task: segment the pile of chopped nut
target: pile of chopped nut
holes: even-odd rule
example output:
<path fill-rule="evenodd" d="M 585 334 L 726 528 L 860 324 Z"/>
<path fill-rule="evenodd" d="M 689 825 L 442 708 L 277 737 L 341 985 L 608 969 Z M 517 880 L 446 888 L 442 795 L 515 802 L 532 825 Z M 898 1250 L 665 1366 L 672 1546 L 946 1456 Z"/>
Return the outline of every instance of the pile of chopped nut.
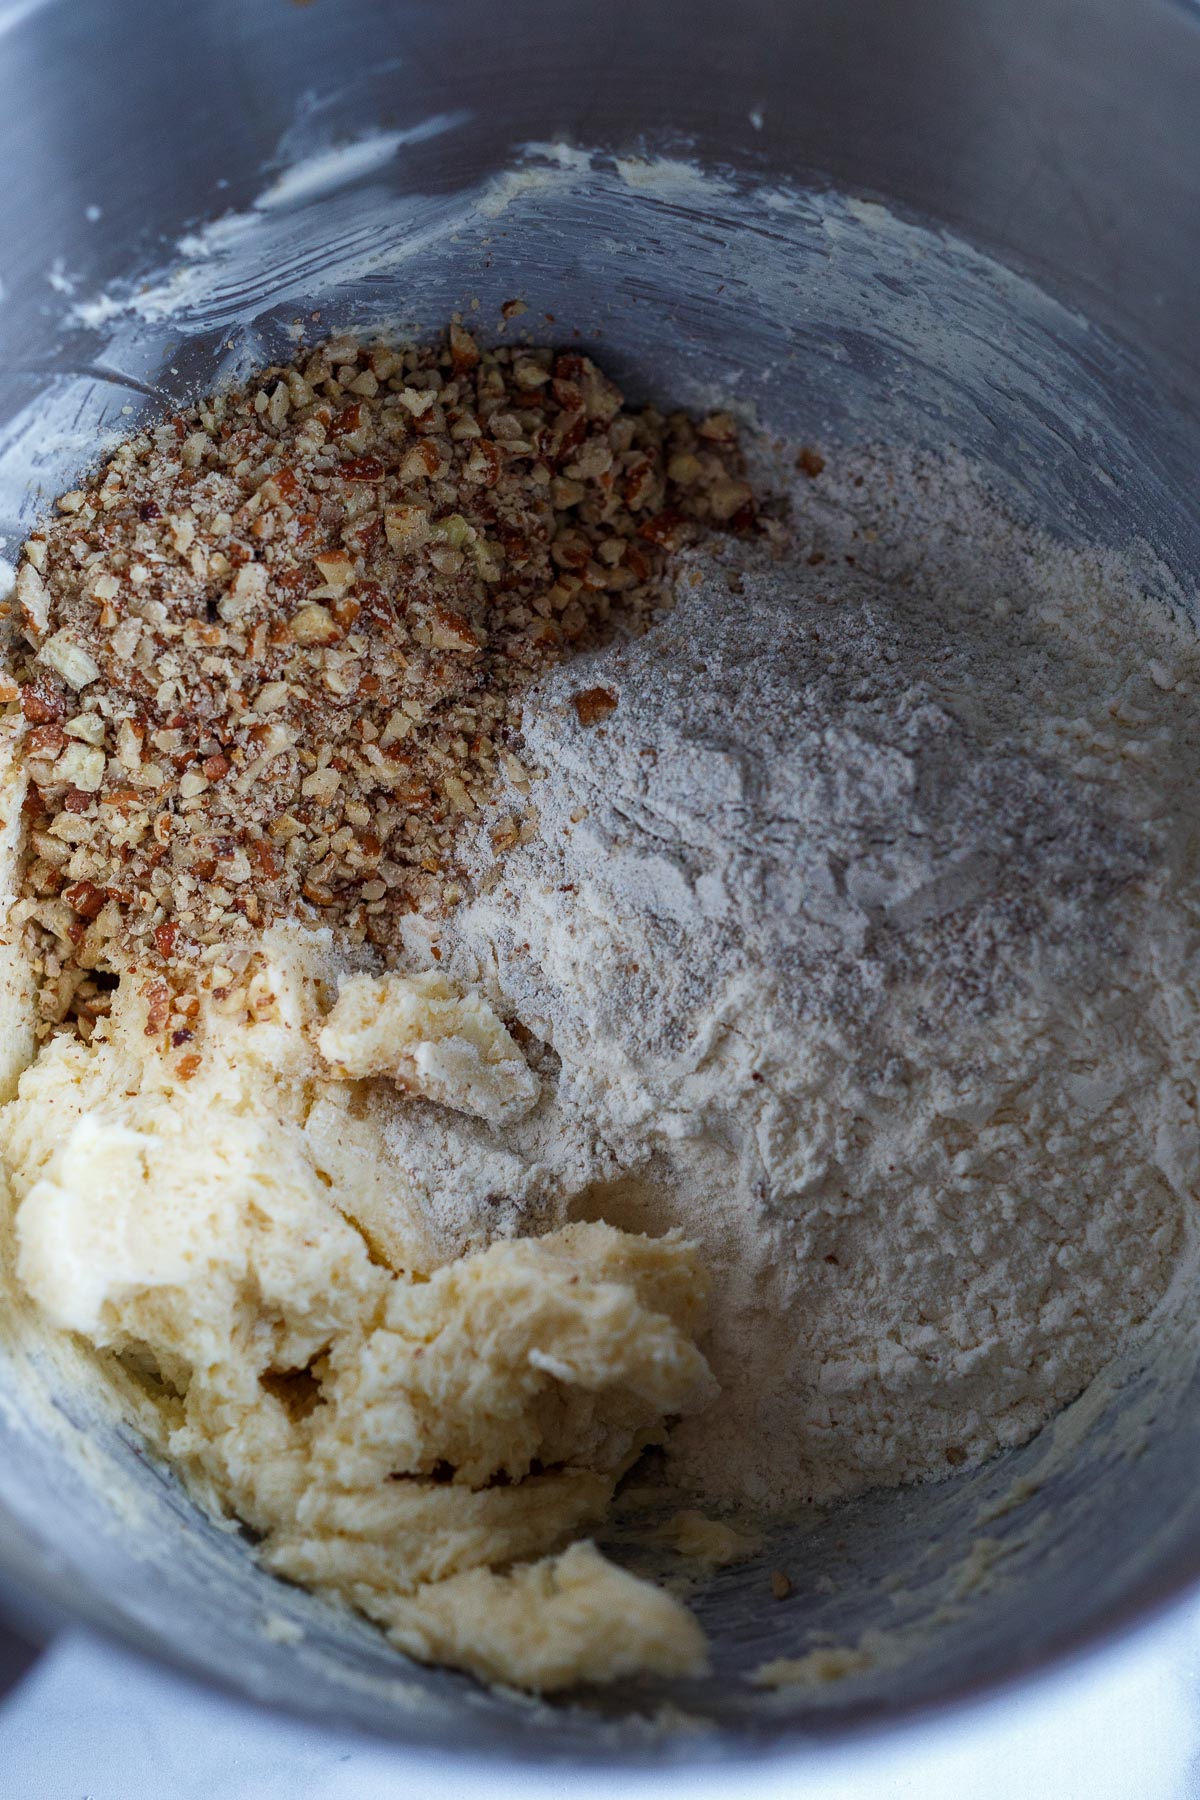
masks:
<path fill-rule="evenodd" d="M 640 632 L 670 600 L 670 554 L 708 528 L 748 530 L 756 517 L 731 418 L 626 410 L 620 391 L 584 355 L 526 348 L 483 349 L 457 324 L 442 346 L 404 349 L 339 339 L 140 433 L 119 447 L 89 486 L 59 499 L 58 516 L 27 540 L 15 591 L 18 640 L 3 698 L 23 713 L 28 847 L 19 915 L 33 933 L 43 1030 L 67 1021 L 86 1035 L 107 1009 L 116 970 L 146 967 L 165 1000 L 216 947 L 285 915 L 327 924 L 386 950 L 404 910 L 445 908 L 461 896 L 463 834 L 506 777 L 522 790 L 519 732 L 522 695 L 545 665 L 620 630 Z M 498 854 L 518 837 L 515 817 L 493 832 Z"/>

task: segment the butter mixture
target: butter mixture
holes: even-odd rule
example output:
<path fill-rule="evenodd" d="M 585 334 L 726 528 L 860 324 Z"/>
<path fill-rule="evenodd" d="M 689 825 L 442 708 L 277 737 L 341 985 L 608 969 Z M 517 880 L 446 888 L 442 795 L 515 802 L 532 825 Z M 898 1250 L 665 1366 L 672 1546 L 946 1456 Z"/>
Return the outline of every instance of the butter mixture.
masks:
<path fill-rule="evenodd" d="M 440 1263 L 368 1089 L 336 1079 L 346 1058 L 407 1082 L 414 1055 L 430 1052 L 436 1103 L 486 1117 L 504 1102 L 528 1103 L 529 1072 L 486 1003 L 449 998 L 443 978 L 352 978 L 322 1030 L 313 947 L 278 934 L 267 943 L 246 1019 L 203 1009 L 200 1069 L 185 1083 L 146 1040 L 146 1001 L 126 987 L 100 1040 L 58 1035 L 41 1053 L 0 1125 L 0 1144 L 20 1199 L 18 1275 L 56 1323 L 129 1358 L 161 1405 L 163 1448 L 198 1490 L 263 1534 L 262 1556 L 280 1574 L 342 1593 L 413 1653 L 542 1689 L 649 1668 L 682 1675 L 704 1667 L 703 1635 L 678 1601 L 622 1572 L 584 1543 L 550 1554 L 603 1521 L 616 1481 L 672 1417 L 704 1407 L 716 1389 L 694 1337 L 706 1283 L 693 1246 L 675 1233 L 653 1239 L 585 1223 Z M 385 1211 L 388 1263 L 372 1252 L 372 1225 Z M 374 1006 L 363 1028 L 364 986 Z"/>

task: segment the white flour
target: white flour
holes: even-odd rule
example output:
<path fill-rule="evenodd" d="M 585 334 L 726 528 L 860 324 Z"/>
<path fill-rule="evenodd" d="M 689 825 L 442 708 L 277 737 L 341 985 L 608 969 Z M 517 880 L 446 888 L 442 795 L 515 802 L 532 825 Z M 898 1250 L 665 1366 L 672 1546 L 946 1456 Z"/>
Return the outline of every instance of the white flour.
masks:
<path fill-rule="evenodd" d="M 525 719 L 539 831 L 440 938 L 443 963 L 485 983 L 502 1009 L 542 1038 L 549 1097 L 528 1122 L 504 1133 L 398 1108 L 393 1142 L 453 1245 L 581 1215 L 652 1230 L 679 1222 L 702 1240 L 716 1276 L 709 1349 L 724 1397 L 674 1437 L 676 1473 L 710 1498 L 774 1507 L 937 1474 L 1025 1438 L 1091 1378 L 1159 1299 L 1182 1247 L 1200 1160 L 1194 1103 L 1200 998 L 1194 979 L 1199 659 L 1192 630 L 1141 596 L 1130 570 L 1058 547 L 996 514 L 962 469 L 882 460 L 797 485 L 798 542 L 781 562 L 764 550 L 695 563 L 675 614 L 646 639 L 561 668 L 535 696 Z M 604 726 L 580 727 L 569 696 L 598 683 L 619 697 Z"/>

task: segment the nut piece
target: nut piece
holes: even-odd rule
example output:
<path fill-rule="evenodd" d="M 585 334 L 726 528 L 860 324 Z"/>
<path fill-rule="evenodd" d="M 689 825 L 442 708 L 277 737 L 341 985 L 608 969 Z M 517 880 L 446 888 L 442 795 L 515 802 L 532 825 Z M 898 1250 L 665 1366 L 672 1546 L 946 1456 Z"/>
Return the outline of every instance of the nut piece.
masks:
<path fill-rule="evenodd" d="M 238 569 L 229 590 L 219 603 L 217 609 L 220 617 L 228 622 L 235 622 L 255 610 L 264 600 L 268 582 L 268 571 L 263 565 L 256 563 L 246 563 Z"/>
<path fill-rule="evenodd" d="M 63 729 L 66 735 L 77 738 L 92 745 L 103 745 L 105 737 L 105 724 L 102 717 L 95 713 L 82 713 L 64 723 Z"/>
<path fill-rule="evenodd" d="M 26 632 L 35 640 L 46 630 L 49 620 L 50 602 L 43 579 L 31 560 L 22 564 L 17 574 L 14 589 L 15 597 L 21 609 Z"/>
<path fill-rule="evenodd" d="M 289 693 L 288 683 L 284 681 L 267 682 L 259 691 L 253 703 L 255 712 L 261 714 L 277 710 L 286 705 Z"/>
<path fill-rule="evenodd" d="M 480 358 L 480 353 L 473 337 L 459 325 L 451 324 L 448 335 L 453 367 L 456 373 L 462 374 L 478 365 Z"/>
<path fill-rule="evenodd" d="M 54 765 L 54 779 L 88 793 L 98 792 L 103 780 L 106 759 L 102 750 L 75 740 L 67 743 Z"/>
<path fill-rule="evenodd" d="M 314 558 L 316 566 L 324 578 L 327 591 L 332 595 L 336 596 L 352 585 L 356 577 L 355 565 L 352 559 L 342 551 Z"/>
<path fill-rule="evenodd" d="M 296 642 L 304 645 L 329 643 L 337 637 L 339 628 L 328 608 L 318 602 L 309 602 L 300 608 L 291 618 L 291 633 Z"/>
<path fill-rule="evenodd" d="M 49 638 L 38 653 L 38 660 L 55 670 L 73 689 L 80 690 L 98 679 L 101 672 L 99 666 L 87 650 L 65 629 L 60 629 Z"/>
<path fill-rule="evenodd" d="M 416 549 L 430 537 L 429 513 L 424 506 L 410 504 L 388 506 L 384 513 L 385 534 L 390 547 L 397 550 Z"/>
<path fill-rule="evenodd" d="M 597 686 L 572 695 L 572 703 L 581 726 L 589 727 L 603 720 L 615 710 L 618 704 L 618 696 L 610 690 Z"/>
<path fill-rule="evenodd" d="M 752 501 L 753 495 L 749 484 L 742 481 L 723 480 L 714 484 L 709 490 L 708 499 L 712 517 L 720 522 L 727 522 Z"/>
<path fill-rule="evenodd" d="M 340 784 L 341 776 L 337 769 L 329 767 L 316 770 L 304 778 L 301 784 L 301 792 L 303 796 L 327 803 L 332 800 Z"/>
<path fill-rule="evenodd" d="M 446 607 L 435 606 L 429 628 L 430 642 L 433 648 L 448 651 L 460 652 L 477 650 L 479 641 L 472 627 L 462 615 Z"/>

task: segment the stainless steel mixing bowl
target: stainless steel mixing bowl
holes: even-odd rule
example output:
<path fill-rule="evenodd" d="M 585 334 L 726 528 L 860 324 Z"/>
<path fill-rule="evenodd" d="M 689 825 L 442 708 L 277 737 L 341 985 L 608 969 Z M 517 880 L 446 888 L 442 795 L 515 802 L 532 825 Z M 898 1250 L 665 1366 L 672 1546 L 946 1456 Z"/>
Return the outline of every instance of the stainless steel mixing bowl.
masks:
<path fill-rule="evenodd" d="M 595 343 L 632 390 L 690 398 L 707 382 L 732 391 L 768 424 L 817 442 L 896 436 L 961 447 L 1021 506 L 1069 537 L 1128 545 L 1186 576 L 1200 568 L 1194 271 L 1200 266 L 1200 21 L 1191 7 L 1151 0 L 574 0 L 571 6 L 504 0 L 15 0 L 0 15 L 0 524 L 12 557 L 25 526 L 113 431 L 309 334 L 343 325 L 435 327 L 476 299 L 482 329 L 517 295 L 543 333 Z M 57 1375 L 15 1316 L 4 1326 L 0 1380 L 0 1564 L 11 1622 L 35 1638 L 73 1617 L 264 1703 L 415 1744 L 513 1760 L 721 1762 L 747 1782 L 755 1759 L 788 1757 L 1014 1678 L 1128 1625 L 1200 1575 L 1200 1362 L 1186 1281 L 1142 1344 L 1050 1433 L 984 1468 L 917 1492 L 868 1496 L 712 1580 L 697 1603 L 716 1646 L 712 1681 L 688 1688 L 623 1689 L 537 1710 L 446 1672 L 410 1669 L 365 1625 L 256 1571 L 243 1538 L 204 1519 L 133 1438 Z M 825 1640 L 849 1645 L 883 1625 L 906 1654 L 766 1705 L 742 1677 L 756 1662 Z M 709 1727 L 672 1740 L 646 1722 L 666 1697 Z M 771 1566 L 790 1570 L 797 1598 L 781 1607 L 764 1599 Z"/>

